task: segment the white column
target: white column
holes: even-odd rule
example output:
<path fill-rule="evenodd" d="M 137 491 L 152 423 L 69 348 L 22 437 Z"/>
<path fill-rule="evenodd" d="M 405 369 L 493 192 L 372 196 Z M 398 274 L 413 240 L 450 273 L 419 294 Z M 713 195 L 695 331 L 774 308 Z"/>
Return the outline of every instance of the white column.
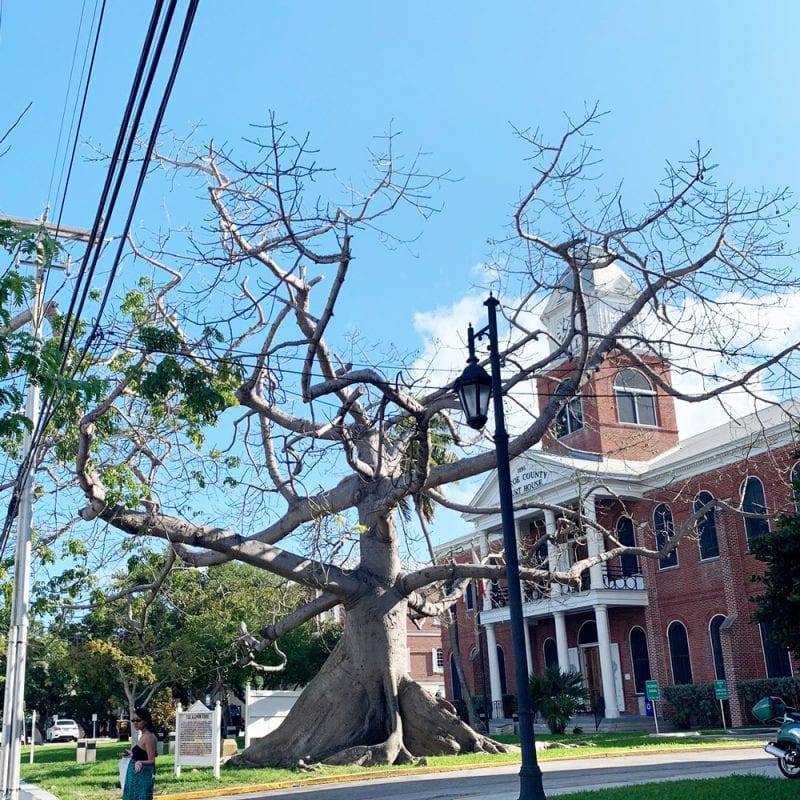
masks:
<path fill-rule="evenodd" d="M 528 676 L 528 680 L 533 674 L 533 665 L 529 628 L 526 620 L 524 626 L 526 658 Z"/>
<path fill-rule="evenodd" d="M 561 568 L 561 553 L 555 542 L 556 524 L 554 512 L 545 509 L 544 513 L 546 533 L 548 534 L 548 557 L 549 569 L 552 571 Z M 549 596 L 556 596 L 561 594 L 562 590 L 562 585 L 553 583 L 550 588 Z"/>
<path fill-rule="evenodd" d="M 564 612 L 554 612 L 554 616 L 558 661 L 558 665 L 562 672 L 569 672 L 568 645 Z"/>
<path fill-rule="evenodd" d="M 502 701 L 502 692 L 498 657 L 494 623 L 485 624 L 487 652 L 489 667 L 490 690 L 492 703 L 492 718 L 503 718 Z"/>
<path fill-rule="evenodd" d="M 525 619 L 525 614 L 524 607 L 526 602 L 524 581 L 520 580 L 520 590 L 523 608 L 523 617 L 524 639 L 526 658 L 527 674 L 525 683 L 526 685 L 532 674 L 532 658 L 527 621 Z M 520 566 L 524 566 L 521 544 L 523 540 L 522 529 L 522 525 L 528 521 L 524 520 L 519 522 L 515 523 L 517 544 L 518 561 Z"/>
<path fill-rule="evenodd" d="M 604 544 L 603 537 L 595 525 L 587 524 L 586 534 L 588 555 L 589 557 L 596 556 L 603 552 Z M 600 589 L 604 587 L 603 577 L 605 569 L 603 564 L 598 563 L 590 567 L 590 588 L 594 590 Z M 583 502 L 584 515 L 589 523 L 596 523 L 595 495 L 590 493 Z"/>
<path fill-rule="evenodd" d="M 489 537 L 488 532 L 483 531 L 480 536 L 480 540 L 479 549 L 481 561 L 482 561 L 489 555 Z M 483 584 L 485 588 L 485 592 L 483 597 L 482 610 L 486 611 L 491 609 L 491 598 L 490 585 L 489 581 L 484 580 Z"/>
<path fill-rule="evenodd" d="M 605 704 L 605 717 L 610 718 L 619 718 L 619 705 L 617 700 L 611 653 L 609 626 L 606 605 L 597 605 L 594 609 L 598 640 L 601 674 Z"/>

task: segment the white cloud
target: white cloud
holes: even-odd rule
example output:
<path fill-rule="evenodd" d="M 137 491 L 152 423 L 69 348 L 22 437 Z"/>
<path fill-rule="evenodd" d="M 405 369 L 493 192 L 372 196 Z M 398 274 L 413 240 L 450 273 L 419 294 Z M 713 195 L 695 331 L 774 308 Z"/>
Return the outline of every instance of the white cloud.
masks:
<path fill-rule="evenodd" d="M 800 292 L 766 295 L 756 300 L 739 294 L 727 293 L 719 297 L 712 311 L 696 303 L 677 310 L 687 331 L 683 342 L 677 342 L 670 357 L 674 364 L 673 385 L 683 393 L 696 395 L 720 385 L 733 381 L 768 357 L 784 350 L 800 340 L 800 316 L 796 312 L 800 299 Z M 741 417 L 765 406 L 766 402 L 786 399 L 792 388 L 783 385 L 781 369 L 774 374 L 766 373 L 748 382 L 747 388 L 734 388 L 718 398 L 698 403 L 676 402 L 676 411 L 681 439 L 696 434 L 720 424 L 724 419 Z M 742 353 L 741 360 L 723 359 L 719 348 Z M 778 377 L 778 382 L 770 386 L 769 379 Z M 681 371 L 682 365 L 691 371 Z"/>
<path fill-rule="evenodd" d="M 435 370 L 437 374 L 441 371 L 449 371 L 452 375 L 450 381 L 463 370 L 467 357 L 467 330 L 469 323 L 476 327 L 481 327 L 486 314 L 483 304 L 485 297 L 476 295 L 466 295 L 449 306 L 441 306 L 431 311 L 414 312 L 413 319 L 414 330 L 423 337 L 424 345 L 422 352 L 413 365 L 415 371 Z"/>
<path fill-rule="evenodd" d="M 676 363 L 671 377 L 675 387 L 686 394 L 694 396 L 733 379 L 771 354 L 779 352 L 800 340 L 800 292 L 793 291 L 757 299 L 726 292 L 712 307 L 689 301 L 683 308 L 669 309 L 670 322 L 677 322 L 682 334 L 657 323 L 652 335 L 671 340 L 670 358 Z M 465 366 L 467 355 L 466 333 L 468 324 L 480 329 L 486 323 L 485 294 L 467 294 L 450 305 L 414 313 L 414 328 L 423 340 L 423 351 L 413 366 L 419 375 L 425 373 L 427 385 L 443 386 L 455 379 Z M 751 381 L 747 389 L 733 389 L 721 397 L 699 403 L 675 402 L 680 438 L 686 438 L 718 425 L 726 419 L 744 416 L 772 401 L 786 398 L 787 386 L 769 384 L 771 376 L 765 374 L 764 379 Z M 512 435 L 528 426 L 537 410 L 534 380 L 518 386 L 513 397 L 506 400 L 506 423 Z M 547 344 L 541 339 L 530 344 L 518 361 L 527 364 L 543 355 Z M 476 486 L 466 482 L 462 487 L 448 487 L 448 495 L 468 503 Z M 529 331 L 540 327 L 539 308 L 519 318 L 520 326 Z M 720 347 L 751 354 L 740 362 L 722 359 Z M 493 427 L 491 418 L 486 430 L 490 433 Z M 491 441 L 484 440 L 483 446 L 491 448 Z M 511 306 L 517 298 L 510 298 L 507 303 Z"/>

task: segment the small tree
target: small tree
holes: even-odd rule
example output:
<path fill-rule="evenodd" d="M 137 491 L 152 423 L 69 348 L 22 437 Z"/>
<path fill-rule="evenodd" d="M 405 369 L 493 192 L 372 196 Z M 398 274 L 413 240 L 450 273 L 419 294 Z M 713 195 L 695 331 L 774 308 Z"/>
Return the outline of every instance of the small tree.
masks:
<path fill-rule="evenodd" d="M 579 704 L 586 699 L 587 694 L 582 682 L 582 675 L 577 672 L 562 672 L 557 664 L 546 668 L 543 676 L 535 675 L 530 679 L 531 706 L 534 712 L 539 712 L 553 734 L 563 734 L 570 719 L 575 713 Z"/>
<path fill-rule="evenodd" d="M 750 544 L 750 552 L 767 566 L 763 576 L 753 576 L 752 581 L 763 584 L 764 592 L 753 599 L 758 604 L 752 616 L 753 622 L 766 622 L 772 626 L 772 637 L 775 642 L 791 650 L 796 656 L 800 658 L 800 514 L 780 517 L 776 530 L 755 538 Z"/>

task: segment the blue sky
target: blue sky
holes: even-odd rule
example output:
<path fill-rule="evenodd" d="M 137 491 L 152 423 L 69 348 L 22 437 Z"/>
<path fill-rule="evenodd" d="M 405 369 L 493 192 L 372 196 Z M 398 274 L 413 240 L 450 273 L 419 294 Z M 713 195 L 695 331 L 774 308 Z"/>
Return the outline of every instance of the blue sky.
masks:
<path fill-rule="evenodd" d="M 597 171 L 607 188 L 624 179 L 624 192 L 632 204 L 650 198 L 667 159 L 678 162 L 697 144 L 712 148 L 720 182 L 756 187 L 799 186 L 800 176 L 797 153 L 800 110 L 798 99 L 800 4 L 791 1 L 597 2 L 416 2 L 295 2 L 256 0 L 203 0 L 167 116 L 167 128 L 180 135 L 201 124 L 201 137 L 237 146 L 272 109 L 297 137 L 309 131 L 321 161 L 357 181 L 366 173 L 366 152 L 389 127 L 403 132 L 402 147 L 409 155 L 424 150 L 426 168 L 455 178 L 434 190 L 434 203 L 442 208 L 428 222 L 407 213 L 399 219 L 400 234 L 420 237 L 407 248 L 355 241 L 355 280 L 345 295 L 344 319 L 374 339 L 416 349 L 425 343 L 414 329 L 415 313 L 456 319 L 455 305 L 471 292 L 475 267 L 489 256 L 488 239 L 504 236 L 516 200 L 529 178 L 524 149 L 511 128 L 539 128 L 553 138 L 563 129 L 565 113 L 577 118 L 594 103 L 609 113 L 593 133 L 604 163 Z M 34 218 L 56 197 L 47 195 L 59 141 L 59 126 L 82 7 L 91 15 L 95 0 L 0 0 L 0 74 L 2 81 L 0 136 L 31 100 L 33 106 L 4 144 L 9 150 L 0 160 L 0 214 Z M 98 146 L 111 147 L 149 12 L 148 3 L 111 0 L 82 136 Z M 90 227 L 104 172 L 96 160 L 79 161 L 62 218 L 68 225 Z M 173 221 L 186 222 L 194 211 L 160 189 L 147 194 L 136 216 L 137 229 L 162 226 L 166 211 Z M 378 305 L 372 287 L 391 284 L 394 302 Z M 93 159 L 93 148 L 82 144 L 78 159 Z"/>

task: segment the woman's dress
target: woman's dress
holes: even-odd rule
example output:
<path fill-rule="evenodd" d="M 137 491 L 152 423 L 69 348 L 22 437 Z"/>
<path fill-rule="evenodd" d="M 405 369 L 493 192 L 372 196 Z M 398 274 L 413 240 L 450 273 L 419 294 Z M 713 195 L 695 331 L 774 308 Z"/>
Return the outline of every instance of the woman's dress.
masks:
<path fill-rule="evenodd" d="M 135 762 L 149 759 L 146 751 L 135 744 L 131 751 L 131 757 L 129 762 L 123 791 L 122 800 L 152 800 L 154 785 L 154 765 L 142 765 L 138 773 L 135 769 Z"/>

